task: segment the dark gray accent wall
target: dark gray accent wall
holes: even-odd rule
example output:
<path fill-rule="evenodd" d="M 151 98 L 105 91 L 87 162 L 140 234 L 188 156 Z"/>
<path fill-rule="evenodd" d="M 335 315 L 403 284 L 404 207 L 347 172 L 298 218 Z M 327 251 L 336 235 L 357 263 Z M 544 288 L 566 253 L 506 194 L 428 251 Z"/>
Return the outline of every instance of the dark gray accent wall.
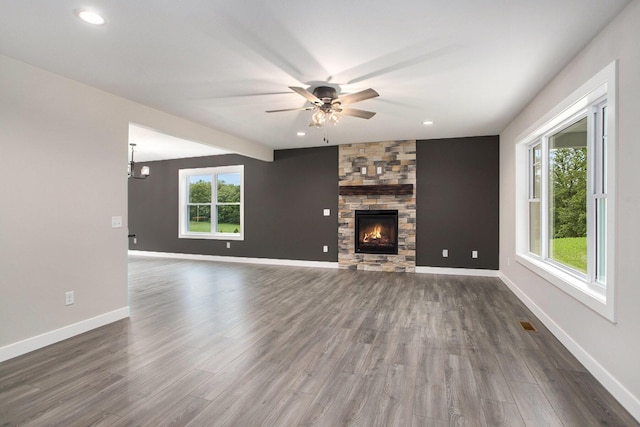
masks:
<path fill-rule="evenodd" d="M 416 186 L 417 218 L 416 261 L 417 266 L 483 269 L 499 269 L 499 136 L 479 137 L 427 140 L 417 141 L 417 182 Z M 449 249 L 449 258 L 442 258 L 442 249 Z M 471 256 L 472 250 L 477 250 L 479 257 L 475 260 Z"/>
<path fill-rule="evenodd" d="M 337 262 L 338 206 L 338 146 L 274 151 L 274 162 L 265 162 L 238 155 L 225 155 L 144 163 L 151 166 L 152 176 L 145 180 L 129 180 L 129 231 L 137 235 L 137 245 L 129 240 L 129 248 L 135 250 L 195 254 Z M 495 136 L 481 137 L 417 141 L 417 169 L 416 202 L 417 213 L 416 266 L 423 266 L 486 269 L 498 269 L 498 189 L 499 138 Z M 178 239 L 178 169 L 233 165 L 245 165 L 245 241 L 229 240 L 232 248 L 226 249 L 226 240 Z M 471 258 L 471 250 L 479 251 L 479 259 Z M 322 210 L 331 209 L 330 217 L 323 217 Z M 443 258 L 441 251 L 449 249 L 449 258 Z M 329 247 L 329 253 L 322 253 L 323 244 Z"/>
<path fill-rule="evenodd" d="M 145 180 L 129 180 L 129 233 L 137 235 L 137 245 L 130 238 L 129 249 L 136 250 L 193 254 L 337 262 L 338 146 L 274 151 L 274 162 L 265 162 L 238 155 L 224 155 L 143 163 L 151 167 L 151 176 Z M 244 215 L 244 241 L 228 240 L 232 247 L 226 248 L 227 240 L 193 239 L 178 239 L 178 169 L 234 165 L 244 164 Z M 323 216 L 323 209 L 331 209 L 331 216 Z M 329 247 L 329 253 L 322 253 L 323 244 Z"/>

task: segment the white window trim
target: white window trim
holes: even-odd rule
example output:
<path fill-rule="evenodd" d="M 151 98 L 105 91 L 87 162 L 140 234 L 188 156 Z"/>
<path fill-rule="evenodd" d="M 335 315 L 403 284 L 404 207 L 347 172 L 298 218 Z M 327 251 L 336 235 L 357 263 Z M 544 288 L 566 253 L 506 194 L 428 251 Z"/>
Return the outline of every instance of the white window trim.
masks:
<path fill-rule="evenodd" d="M 183 169 L 179 170 L 179 213 L 178 238 L 199 239 L 228 240 L 244 240 L 244 165 L 234 165 L 232 166 L 226 166 L 188 169 Z M 240 185 L 240 233 L 221 233 L 214 231 L 209 233 L 197 232 L 188 232 L 186 208 L 188 195 L 188 177 L 194 175 L 211 175 L 213 176 L 224 173 L 240 173 L 241 178 Z M 217 184 L 212 181 L 212 186 Z"/>
<path fill-rule="evenodd" d="M 532 271 L 605 318 L 615 323 L 616 319 L 615 302 L 616 270 L 615 266 L 616 214 L 616 169 L 617 121 L 617 62 L 613 61 L 525 131 L 516 140 L 516 261 Z M 607 212 L 606 227 L 607 231 L 606 256 L 606 289 L 594 286 L 581 277 L 561 268 L 544 261 L 529 252 L 529 191 L 528 172 L 529 146 L 562 123 L 575 116 L 603 97 L 607 98 L 607 125 L 608 129 L 607 142 Z"/>

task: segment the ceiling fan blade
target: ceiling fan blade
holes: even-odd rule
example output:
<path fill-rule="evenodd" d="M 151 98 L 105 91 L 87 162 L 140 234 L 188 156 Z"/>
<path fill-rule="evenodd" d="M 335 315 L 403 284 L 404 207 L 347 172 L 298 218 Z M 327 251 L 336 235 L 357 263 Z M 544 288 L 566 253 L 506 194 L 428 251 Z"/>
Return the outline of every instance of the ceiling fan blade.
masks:
<path fill-rule="evenodd" d="M 340 114 L 359 118 L 368 119 L 369 119 L 375 115 L 377 113 L 359 109 L 349 108 L 342 108 L 339 112 Z"/>
<path fill-rule="evenodd" d="M 268 113 L 280 112 L 293 111 L 297 111 L 312 110 L 315 108 L 313 107 L 303 107 L 299 108 L 281 109 L 275 110 L 271 110 L 265 111 Z"/>
<path fill-rule="evenodd" d="M 299 87 L 288 87 L 292 90 L 304 97 L 310 102 L 314 104 L 319 106 L 323 105 L 323 102 L 318 98 L 314 95 L 306 90 L 306 89 Z"/>
<path fill-rule="evenodd" d="M 369 88 L 369 89 L 354 93 L 345 95 L 340 97 L 336 100 L 333 101 L 333 103 L 338 102 L 344 105 L 350 104 L 379 96 L 379 94 L 373 89 Z"/>

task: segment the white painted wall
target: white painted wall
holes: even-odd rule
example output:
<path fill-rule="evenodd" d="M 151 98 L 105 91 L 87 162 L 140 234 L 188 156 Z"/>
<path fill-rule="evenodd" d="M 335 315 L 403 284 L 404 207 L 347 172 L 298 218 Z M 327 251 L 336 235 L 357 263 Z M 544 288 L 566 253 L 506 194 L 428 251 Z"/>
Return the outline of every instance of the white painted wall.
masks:
<path fill-rule="evenodd" d="M 271 160 L 273 152 L 263 147 L 135 103 L 0 55 L 0 361 L 4 360 L 128 315 L 127 286 L 127 192 L 128 122 L 139 123 L 193 140 L 235 149 L 253 157 Z M 111 216 L 123 216 L 124 228 L 111 229 Z M 65 306 L 65 291 L 75 291 L 75 305 Z"/>
<path fill-rule="evenodd" d="M 501 134 L 500 173 L 500 270 L 505 280 L 563 342 L 636 418 L 640 419 L 640 276 L 640 223 L 638 216 L 640 209 L 640 68 L 640 0 L 635 0 L 585 48 L 515 119 Z M 617 195 L 618 199 L 617 236 L 617 292 L 616 305 L 617 323 L 613 324 L 513 260 L 515 249 L 515 138 L 582 84 L 615 59 L 619 60 Z"/>

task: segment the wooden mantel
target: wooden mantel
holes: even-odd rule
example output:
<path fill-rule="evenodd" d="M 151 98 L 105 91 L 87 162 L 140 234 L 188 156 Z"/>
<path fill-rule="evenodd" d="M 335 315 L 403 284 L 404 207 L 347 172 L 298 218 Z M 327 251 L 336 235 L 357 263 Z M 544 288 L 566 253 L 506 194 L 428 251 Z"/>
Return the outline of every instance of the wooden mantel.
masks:
<path fill-rule="evenodd" d="M 347 196 L 360 195 L 413 195 L 413 184 L 387 184 L 385 185 L 347 185 L 339 187 L 339 195 Z"/>

